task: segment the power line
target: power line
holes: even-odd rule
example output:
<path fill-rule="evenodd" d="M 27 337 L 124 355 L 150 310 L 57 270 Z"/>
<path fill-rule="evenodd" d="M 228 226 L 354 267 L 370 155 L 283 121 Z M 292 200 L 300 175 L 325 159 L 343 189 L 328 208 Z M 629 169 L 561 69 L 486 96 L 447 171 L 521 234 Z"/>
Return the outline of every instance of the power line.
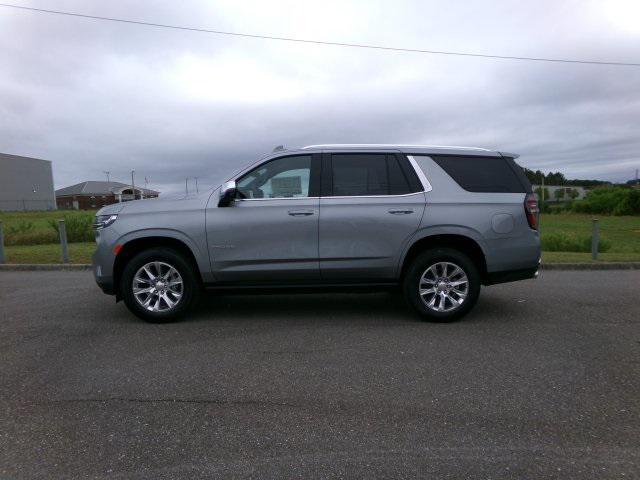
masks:
<path fill-rule="evenodd" d="M 68 16 L 87 19 L 115 22 L 138 25 L 196 32 L 239 37 L 311 44 L 381 50 L 388 51 L 455 56 L 474 57 L 478 58 L 529 61 L 597 65 L 604 66 L 619 66 L 640 67 L 640 63 L 570 59 L 535 57 L 497 55 L 461 52 L 432 50 L 384 46 L 380 45 L 349 43 L 263 35 L 224 31 L 200 28 L 148 22 L 117 18 L 91 15 L 69 12 L 43 9 L 0 3 L 0 7 L 4 7 L 25 10 L 34 12 Z"/>

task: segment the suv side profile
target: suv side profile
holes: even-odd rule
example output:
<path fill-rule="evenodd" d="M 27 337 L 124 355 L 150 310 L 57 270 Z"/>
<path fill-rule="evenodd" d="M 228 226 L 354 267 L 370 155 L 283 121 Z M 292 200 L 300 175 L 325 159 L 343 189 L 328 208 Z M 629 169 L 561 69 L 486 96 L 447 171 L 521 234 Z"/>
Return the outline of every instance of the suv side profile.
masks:
<path fill-rule="evenodd" d="M 443 322 L 455 320 L 469 312 L 478 299 L 481 286 L 536 277 L 540 261 L 540 243 L 537 228 L 538 204 L 523 170 L 513 161 L 518 155 L 477 148 L 386 145 L 315 145 L 299 149 L 274 151 L 212 191 L 175 200 L 155 199 L 113 204 L 98 211 L 95 224 L 97 248 L 92 260 L 95 279 L 104 292 L 122 300 L 135 315 L 150 322 L 168 322 L 185 314 L 196 302 L 203 289 L 305 291 L 312 287 L 354 291 L 359 287 L 401 288 L 408 303 L 424 319 Z"/>

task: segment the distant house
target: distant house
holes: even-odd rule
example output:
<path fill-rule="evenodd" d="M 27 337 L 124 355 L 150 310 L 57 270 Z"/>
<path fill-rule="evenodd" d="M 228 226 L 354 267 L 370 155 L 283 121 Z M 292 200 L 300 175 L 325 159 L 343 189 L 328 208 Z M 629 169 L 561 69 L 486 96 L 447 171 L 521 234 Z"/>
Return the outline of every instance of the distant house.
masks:
<path fill-rule="evenodd" d="M 131 185 L 118 182 L 94 181 L 88 181 L 60 189 L 55 191 L 56 202 L 59 209 L 74 209 L 79 210 L 94 209 L 115 203 L 123 202 L 136 199 L 149 198 L 156 198 L 160 195 L 158 191 L 137 187 L 133 190 Z"/>
<path fill-rule="evenodd" d="M 581 186 L 569 186 L 545 185 L 544 197 L 545 202 L 550 201 L 568 201 L 573 199 L 577 200 L 581 200 L 585 198 L 588 190 Z M 533 185 L 533 190 L 537 197 L 541 196 L 537 193 L 540 191 L 541 185 Z M 563 191 L 563 193 L 555 193 L 558 191 Z M 574 192 L 575 197 L 572 197 L 572 192 Z"/>

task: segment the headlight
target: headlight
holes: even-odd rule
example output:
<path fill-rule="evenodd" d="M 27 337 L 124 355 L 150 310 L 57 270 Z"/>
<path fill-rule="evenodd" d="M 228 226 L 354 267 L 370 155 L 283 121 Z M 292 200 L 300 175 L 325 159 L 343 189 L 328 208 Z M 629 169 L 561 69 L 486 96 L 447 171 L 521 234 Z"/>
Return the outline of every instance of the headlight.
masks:
<path fill-rule="evenodd" d="M 117 215 L 113 214 L 111 215 L 97 215 L 95 218 L 95 222 L 93 223 L 93 227 L 96 231 L 107 227 L 114 223 L 117 218 Z"/>

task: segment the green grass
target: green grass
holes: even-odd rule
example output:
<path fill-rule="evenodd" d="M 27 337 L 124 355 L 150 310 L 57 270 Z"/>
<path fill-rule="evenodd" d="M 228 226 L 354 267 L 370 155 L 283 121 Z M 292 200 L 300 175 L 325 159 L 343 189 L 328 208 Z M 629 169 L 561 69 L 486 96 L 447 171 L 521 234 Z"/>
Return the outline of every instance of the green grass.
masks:
<path fill-rule="evenodd" d="M 23 245 L 9 246 L 5 247 L 5 252 L 7 263 L 18 264 L 32 263 L 35 264 L 41 264 L 62 263 L 61 256 L 61 248 L 59 244 L 47 244 L 43 245 Z M 73 243 L 68 245 L 70 263 L 91 263 L 91 256 L 95 250 L 96 246 L 95 242 L 85 242 L 83 243 Z"/>
<path fill-rule="evenodd" d="M 592 260 L 591 253 L 571 252 L 543 252 L 542 257 L 544 263 L 588 263 L 611 262 L 640 262 L 640 253 L 599 253 L 597 261 Z"/>
<path fill-rule="evenodd" d="M 592 219 L 597 218 L 599 224 L 600 238 L 610 242 L 610 247 L 606 255 L 622 253 L 627 254 L 640 254 L 640 216 L 612 216 L 566 213 L 561 214 L 545 214 L 541 216 L 540 231 L 543 236 L 548 233 L 563 233 L 574 236 L 591 236 Z"/>
<path fill-rule="evenodd" d="M 610 244 L 608 251 L 599 255 L 599 261 L 612 262 L 640 261 L 640 216 L 612 216 L 566 213 L 560 214 L 545 214 L 541 216 L 541 235 L 557 233 L 575 237 L 589 237 L 591 233 L 591 222 L 593 218 L 599 218 L 600 236 Z M 9 245 L 5 242 L 5 250 L 8 263 L 60 263 L 60 248 L 55 233 L 49 224 L 50 219 L 56 220 L 68 215 L 93 216 L 96 212 L 58 211 L 47 211 L 43 212 L 24 212 L 0 213 L 0 220 L 4 222 L 5 239 L 10 225 L 16 228 L 25 223 L 32 223 L 34 228 L 27 234 L 39 237 L 54 234 L 54 243 L 38 245 Z M 557 262 L 591 262 L 591 253 L 565 252 L 543 252 L 543 260 L 548 263 Z M 88 263 L 95 247 L 93 242 L 69 243 L 70 259 L 72 263 Z"/>
<path fill-rule="evenodd" d="M 35 230 L 50 230 L 49 221 L 62 219 L 66 216 L 89 216 L 94 217 L 96 210 L 74 211 L 76 210 L 55 210 L 53 211 L 40 211 L 18 212 L 0 212 L 0 220 L 3 224 L 5 235 L 9 227 L 18 225 L 22 222 L 29 222 L 33 224 Z"/>
<path fill-rule="evenodd" d="M 53 211 L 11 212 L 0 212 L 0 219 L 3 223 L 5 246 L 22 245 L 49 244 L 58 242 L 57 224 L 59 219 L 66 219 L 67 237 L 70 242 L 76 241 L 81 242 L 91 241 L 93 237 L 91 226 L 95 214 L 94 210 L 83 211 L 63 210 Z"/>

